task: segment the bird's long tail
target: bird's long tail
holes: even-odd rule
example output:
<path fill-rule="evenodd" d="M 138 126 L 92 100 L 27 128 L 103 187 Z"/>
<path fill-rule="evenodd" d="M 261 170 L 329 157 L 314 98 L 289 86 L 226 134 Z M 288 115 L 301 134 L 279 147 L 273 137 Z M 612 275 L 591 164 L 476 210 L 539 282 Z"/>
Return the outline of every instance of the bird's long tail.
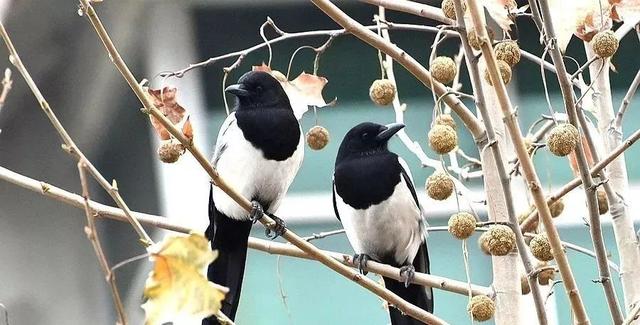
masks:
<path fill-rule="evenodd" d="M 433 294 L 432 289 L 411 283 L 407 288 L 403 283 L 393 279 L 384 277 L 385 287 L 407 301 L 433 314 Z M 429 273 L 429 258 L 425 241 L 421 246 L 413 263 L 416 272 Z M 397 308 L 390 307 L 389 312 L 392 325 L 418 325 L 423 323 L 410 317 L 401 313 Z"/>
<path fill-rule="evenodd" d="M 218 256 L 214 262 L 209 265 L 207 275 L 208 280 L 217 284 L 227 287 L 229 291 L 226 295 L 222 305 L 221 311 L 233 321 L 239 304 L 242 285 L 247 252 L 247 243 L 252 223 L 249 221 L 240 221 L 229 218 L 217 210 L 210 192 L 209 203 L 209 211 L 210 225 L 206 232 L 207 237 L 211 242 L 211 248 L 218 251 Z M 202 325 L 208 325 L 220 324 L 214 315 L 203 320 Z"/>

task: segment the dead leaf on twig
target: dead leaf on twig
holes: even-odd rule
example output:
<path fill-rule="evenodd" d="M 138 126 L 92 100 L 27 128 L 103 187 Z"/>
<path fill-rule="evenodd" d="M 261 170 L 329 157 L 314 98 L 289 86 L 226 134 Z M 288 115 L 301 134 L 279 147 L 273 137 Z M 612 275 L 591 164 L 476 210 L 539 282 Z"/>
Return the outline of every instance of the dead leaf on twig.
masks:
<path fill-rule="evenodd" d="M 640 21 L 640 0 L 608 0 L 612 7 L 611 18 L 618 22 L 625 21 Z"/>
<path fill-rule="evenodd" d="M 174 125 L 178 125 L 183 121 L 186 111 L 177 101 L 177 88 L 173 87 L 165 87 L 162 89 L 156 89 L 146 88 L 147 93 L 152 102 Z M 152 125 L 162 140 L 167 140 L 171 138 L 170 134 L 166 129 L 153 115 L 149 115 Z M 191 123 L 188 117 L 187 117 L 182 126 L 182 131 L 186 137 L 192 140 L 193 138 L 193 131 Z"/>
<path fill-rule="evenodd" d="M 158 325 L 170 322 L 197 322 L 206 317 L 215 314 L 219 311 L 227 289 L 208 281 L 204 274 L 203 269 L 217 257 L 217 253 L 211 250 L 205 237 L 198 234 L 191 234 L 187 236 L 168 236 L 162 241 L 151 246 L 147 250 L 154 265 L 145 284 L 144 296 L 147 300 L 142 306 L 146 315 L 145 325 Z"/>
<path fill-rule="evenodd" d="M 517 3 L 512 0 L 483 0 L 482 2 L 484 6 L 487 10 L 489 14 L 496 23 L 505 31 L 510 31 L 511 29 L 510 25 L 513 24 L 510 14 L 517 10 Z"/>
<path fill-rule="evenodd" d="M 267 66 L 263 63 L 261 66 L 252 66 L 252 71 L 261 71 L 269 73 L 280 82 L 288 96 L 292 107 L 297 118 L 301 119 L 304 113 L 308 111 L 309 106 L 315 106 L 319 108 L 336 105 L 336 98 L 328 103 L 323 98 L 322 93 L 323 89 L 328 82 L 327 78 L 303 72 L 293 80 L 289 81 L 284 74 Z"/>

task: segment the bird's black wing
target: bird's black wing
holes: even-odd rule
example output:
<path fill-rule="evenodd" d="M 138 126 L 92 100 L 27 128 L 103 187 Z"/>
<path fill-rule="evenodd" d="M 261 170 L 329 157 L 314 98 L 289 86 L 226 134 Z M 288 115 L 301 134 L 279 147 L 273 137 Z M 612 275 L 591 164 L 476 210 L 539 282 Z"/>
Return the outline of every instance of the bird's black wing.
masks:
<path fill-rule="evenodd" d="M 237 127 L 236 117 L 235 116 L 235 112 L 232 112 L 225 120 L 222 125 L 219 132 L 217 139 L 213 157 L 211 161 L 215 168 L 222 155 L 228 146 L 229 137 L 227 132 L 233 127 Z"/>
<path fill-rule="evenodd" d="M 333 207 L 336 218 L 340 221 L 341 221 L 337 206 L 336 201 L 336 193 L 335 182 L 335 178 L 332 182 L 332 195 Z"/>
<path fill-rule="evenodd" d="M 401 173 L 404 180 L 407 185 L 418 208 L 420 208 L 420 204 L 418 200 L 417 193 L 414 186 L 412 178 L 410 172 L 406 163 L 402 158 L 398 157 L 399 162 L 401 166 Z"/>

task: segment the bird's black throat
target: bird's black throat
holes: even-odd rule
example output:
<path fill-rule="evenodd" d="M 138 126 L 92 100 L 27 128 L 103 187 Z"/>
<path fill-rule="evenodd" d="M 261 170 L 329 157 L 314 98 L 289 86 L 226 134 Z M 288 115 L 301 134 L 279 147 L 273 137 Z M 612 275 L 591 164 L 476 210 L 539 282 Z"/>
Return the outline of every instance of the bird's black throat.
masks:
<path fill-rule="evenodd" d="M 271 108 L 238 109 L 235 114 L 239 128 L 241 129 L 246 140 L 250 142 L 254 147 L 262 151 L 265 159 L 278 161 L 282 161 L 291 157 L 295 151 L 300 140 L 301 132 L 298 122 L 290 107 L 277 108 L 269 107 Z"/>

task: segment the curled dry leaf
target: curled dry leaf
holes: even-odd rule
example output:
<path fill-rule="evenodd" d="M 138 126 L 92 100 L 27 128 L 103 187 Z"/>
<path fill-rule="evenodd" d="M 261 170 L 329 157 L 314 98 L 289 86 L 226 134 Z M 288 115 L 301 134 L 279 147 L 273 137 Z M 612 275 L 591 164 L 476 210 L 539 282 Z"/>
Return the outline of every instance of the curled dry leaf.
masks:
<path fill-rule="evenodd" d="M 227 289 L 208 281 L 203 272 L 206 266 L 216 258 L 217 254 L 209 248 L 208 241 L 204 236 L 193 233 L 187 236 L 168 236 L 162 241 L 147 248 L 154 266 L 147 279 L 144 290 L 144 296 L 147 300 L 142 306 L 146 315 L 145 325 L 158 325 L 170 322 L 195 322 L 199 323 L 201 319 L 217 313 L 220 308 Z"/>
<path fill-rule="evenodd" d="M 608 0 L 612 7 L 611 12 L 611 18 L 619 22 L 622 21 L 628 22 L 629 21 L 640 21 L 640 0 Z"/>
<path fill-rule="evenodd" d="M 611 18 L 612 12 L 611 6 L 603 0 L 601 0 L 602 7 L 600 8 L 597 2 L 589 9 L 585 13 L 584 19 L 580 16 L 576 28 L 575 35 L 584 41 L 588 42 L 599 32 L 608 30 L 612 28 L 613 22 Z"/>
<path fill-rule="evenodd" d="M 584 1 L 550 0 L 549 5 L 559 48 L 564 52 L 573 34 L 588 42 L 597 32 L 610 29 L 612 25 L 611 17 L 612 13 L 612 7 L 607 0 Z"/>
<path fill-rule="evenodd" d="M 513 24 L 510 14 L 517 10 L 517 3 L 513 0 L 483 0 L 482 2 L 484 6 L 487 10 L 489 14 L 496 23 L 505 31 L 510 31 L 511 29 L 510 25 Z"/>
<path fill-rule="evenodd" d="M 186 111 L 177 101 L 177 88 L 173 87 L 165 87 L 162 89 L 156 89 L 146 88 L 147 94 L 157 108 L 175 125 L 179 124 L 183 119 Z M 162 140 L 167 140 L 171 138 L 170 134 L 162 124 L 153 116 L 149 115 L 152 125 Z M 186 123 L 190 124 L 186 127 L 190 129 L 191 136 L 185 135 L 188 139 L 193 139 L 193 132 L 191 124 L 187 117 Z M 183 124 L 183 134 L 185 131 L 185 127 Z"/>
<path fill-rule="evenodd" d="M 271 73 L 281 84 L 288 96 L 292 107 L 297 118 L 301 119 L 304 113 L 308 111 L 309 106 L 315 106 L 319 108 L 335 105 L 336 99 L 328 103 L 324 99 L 322 95 L 323 89 L 328 82 L 326 78 L 303 72 L 297 77 L 291 81 L 287 80 L 286 76 L 277 70 L 273 70 L 264 64 L 257 66 L 253 66 L 252 71 L 262 71 Z"/>
<path fill-rule="evenodd" d="M 187 116 L 187 117 L 182 127 L 182 132 L 186 138 L 190 139 L 188 140 L 193 140 L 193 128 L 190 120 L 190 116 Z"/>

